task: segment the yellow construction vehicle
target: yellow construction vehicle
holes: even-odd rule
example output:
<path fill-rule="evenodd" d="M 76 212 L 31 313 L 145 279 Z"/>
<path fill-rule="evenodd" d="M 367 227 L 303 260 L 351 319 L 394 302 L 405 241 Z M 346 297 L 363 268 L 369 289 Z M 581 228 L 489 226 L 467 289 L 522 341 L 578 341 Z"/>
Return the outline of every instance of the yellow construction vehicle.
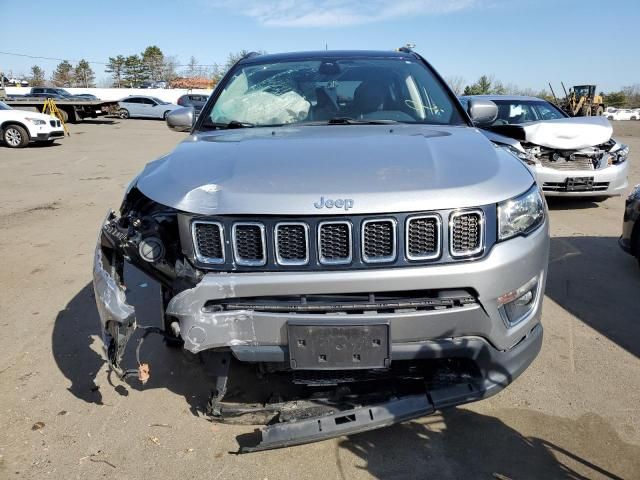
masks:
<path fill-rule="evenodd" d="M 580 116 L 598 116 L 604 113 L 605 107 L 602 96 L 596 93 L 596 85 L 577 85 L 570 88 L 568 94 L 563 83 L 561 82 L 565 95 L 565 100 L 559 103 L 561 108 L 569 115 L 573 117 Z M 555 99 L 555 94 L 552 89 L 553 95 Z"/>

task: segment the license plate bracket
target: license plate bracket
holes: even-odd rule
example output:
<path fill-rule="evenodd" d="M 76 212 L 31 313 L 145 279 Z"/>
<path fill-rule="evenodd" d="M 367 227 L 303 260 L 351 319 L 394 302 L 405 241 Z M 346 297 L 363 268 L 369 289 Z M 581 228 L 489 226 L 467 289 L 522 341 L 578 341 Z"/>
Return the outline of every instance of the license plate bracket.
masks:
<path fill-rule="evenodd" d="M 589 191 L 593 190 L 594 177 L 570 177 L 566 179 L 566 191 Z"/>
<path fill-rule="evenodd" d="M 390 364 L 389 325 L 377 323 L 373 324 L 348 325 L 340 324 L 317 324 L 295 323 L 289 322 L 287 326 L 288 334 L 290 365 L 292 369 L 317 370 L 365 369 L 388 368 Z"/>

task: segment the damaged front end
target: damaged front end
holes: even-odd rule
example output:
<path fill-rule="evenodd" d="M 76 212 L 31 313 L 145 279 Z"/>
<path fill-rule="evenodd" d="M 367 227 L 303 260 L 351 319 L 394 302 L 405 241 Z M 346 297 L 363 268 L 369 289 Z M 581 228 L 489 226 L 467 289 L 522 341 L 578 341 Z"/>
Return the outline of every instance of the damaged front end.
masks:
<path fill-rule="evenodd" d="M 488 127 L 487 136 L 497 145 L 523 161 L 532 171 L 546 195 L 584 195 L 607 196 L 619 195 L 627 189 L 628 161 L 629 147 L 611 138 L 612 128 L 606 119 L 600 117 L 583 119 L 572 118 L 553 121 L 542 121 L 519 125 L 499 125 Z"/>
<path fill-rule="evenodd" d="M 106 357 L 112 370 L 123 379 L 135 374 L 141 378 L 145 376 L 138 357 L 139 369 L 131 370 L 123 368 L 121 364 L 127 344 L 137 328 L 145 331 L 138 344 L 150 333 L 157 333 L 174 342 L 181 342 L 166 320 L 158 326 L 138 326 L 134 307 L 127 302 L 124 275 L 125 262 L 131 263 L 161 284 L 163 296 L 175 291 L 193 286 L 196 281 L 196 273 L 180 255 L 176 211 L 158 204 L 146 198 L 134 187 L 128 191 L 120 211 L 120 216 L 114 211 L 109 212 L 102 223 L 94 258 L 93 284 L 97 307 L 101 323 Z M 139 357 L 139 347 L 136 352 Z"/>

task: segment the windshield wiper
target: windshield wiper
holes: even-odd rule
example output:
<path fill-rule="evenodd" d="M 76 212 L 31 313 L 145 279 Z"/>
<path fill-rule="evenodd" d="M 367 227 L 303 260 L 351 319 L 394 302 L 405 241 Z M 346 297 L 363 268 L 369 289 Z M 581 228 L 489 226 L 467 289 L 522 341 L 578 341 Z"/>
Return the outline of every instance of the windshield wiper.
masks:
<path fill-rule="evenodd" d="M 330 119 L 327 123 L 329 125 L 364 125 L 387 124 L 394 124 L 399 122 L 394 120 L 382 119 L 354 119 L 350 117 L 335 117 Z"/>
<path fill-rule="evenodd" d="M 255 125 L 251 123 L 238 121 L 237 120 L 233 120 L 227 123 L 222 123 L 208 122 L 203 125 L 203 128 L 208 129 L 229 129 L 250 128 L 255 127 Z"/>

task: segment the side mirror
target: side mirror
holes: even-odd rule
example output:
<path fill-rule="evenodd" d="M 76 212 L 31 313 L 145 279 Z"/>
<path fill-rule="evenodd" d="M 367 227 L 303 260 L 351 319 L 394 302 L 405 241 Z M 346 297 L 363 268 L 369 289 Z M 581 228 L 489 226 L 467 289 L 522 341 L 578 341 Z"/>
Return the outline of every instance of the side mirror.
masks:
<path fill-rule="evenodd" d="M 193 126 L 194 120 L 194 111 L 193 107 L 184 107 L 171 111 L 166 117 L 166 122 L 169 129 L 180 132 L 189 132 Z"/>
<path fill-rule="evenodd" d="M 491 125 L 496 120 L 498 113 L 498 108 L 496 104 L 490 100 L 480 99 L 470 99 L 467 106 L 467 112 L 476 126 L 481 127 Z"/>

